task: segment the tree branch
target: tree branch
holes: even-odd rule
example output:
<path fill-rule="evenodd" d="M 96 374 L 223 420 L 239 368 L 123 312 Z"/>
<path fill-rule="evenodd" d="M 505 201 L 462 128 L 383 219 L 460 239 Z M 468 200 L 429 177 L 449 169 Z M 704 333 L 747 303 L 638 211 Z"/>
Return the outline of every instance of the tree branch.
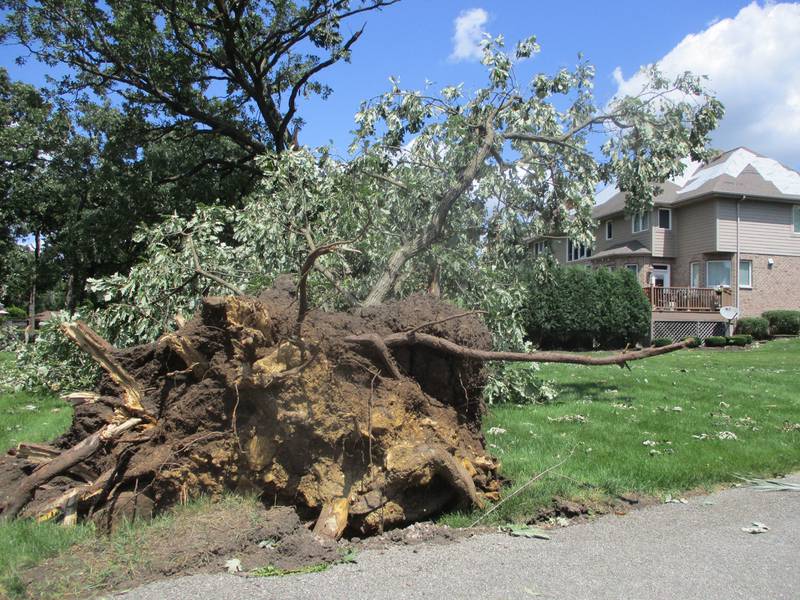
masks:
<path fill-rule="evenodd" d="M 602 365 L 617 365 L 624 367 L 629 362 L 673 352 L 687 347 L 692 341 L 687 340 L 662 347 L 646 349 L 603 356 L 595 356 L 565 352 L 554 352 L 546 351 L 527 353 L 482 350 L 463 346 L 440 337 L 410 331 L 392 334 L 384 337 L 382 341 L 389 348 L 414 345 L 423 345 L 443 353 L 484 362 L 498 361 L 509 362 L 565 363 L 597 366 Z M 344 341 L 350 343 L 358 343 L 371 342 L 371 334 L 347 336 Z"/>
<path fill-rule="evenodd" d="M 197 252 L 191 234 L 186 234 L 186 240 L 191 252 L 195 271 L 199 275 L 205 277 L 232 291 L 235 295 L 242 296 L 247 295 L 241 289 L 218 276 L 203 269 Z"/>

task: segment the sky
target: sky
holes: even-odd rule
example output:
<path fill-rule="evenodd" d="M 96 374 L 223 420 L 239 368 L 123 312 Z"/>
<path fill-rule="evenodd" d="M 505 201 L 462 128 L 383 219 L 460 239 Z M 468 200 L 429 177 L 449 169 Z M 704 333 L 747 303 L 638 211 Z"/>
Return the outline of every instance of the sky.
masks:
<path fill-rule="evenodd" d="M 641 81 L 640 67 L 657 62 L 670 75 L 687 70 L 709 76 L 709 86 L 726 106 L 727 114 L 712 139 L 714 147 L 725 150 L 742 145 L 800 170 L 800 3 L 753 2 L 728 0 L 650 2 L 622 0 L 611 2 L 560 0 L 404 0 L 378 13 L 366 13 L 347 23 L 344 30 L 354 31 L 365 24 L 365 32 L 354 48 L 351 63 L 335 65 L 320 78 L 335 90 L 328 100 L 315 99 L 299 109 L 307 124 L 301 133 L 301 142 L 314 146 L 330 143 L 344 149 L 350 141 L 354 115 L 363 99 L 371 98 L 389 89 L 389 76 L 397 76 L 404 88 L 421 88 L 428 79 L 440 87 L 461 83 L 469 90 L 482 86 L 486 72 L 480 63 L 476 45 L 484 32 L 504 36 L 510 46 L 528 35 L 536 35 L 542 49 L 530 67 L 535 72 L 551 72 L 575 65 L 579 51 L 596 66 L 596 95 L 601 106 L 617 93 L 636 92 Z M 0 64 L 9 70 L 13 78 L 41 85 L 47 69 L 38 64 L 16 65 L 17 47 L 0 47 Z"/>

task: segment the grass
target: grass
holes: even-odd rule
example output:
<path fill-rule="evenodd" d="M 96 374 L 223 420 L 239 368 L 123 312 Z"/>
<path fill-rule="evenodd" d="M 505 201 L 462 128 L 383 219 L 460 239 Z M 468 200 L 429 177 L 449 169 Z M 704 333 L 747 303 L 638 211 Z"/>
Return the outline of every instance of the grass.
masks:
<path fill-rule="evenodd" d="M 772 341 L 746 350 L 688 350 L 633 363 L 630 371 L 614 367 L 592 367 L 569 365 L 542 365 L 541 375 L 556 382 L 561 394 L 551 405 L 518 406 L 504 405 L 491 407 L 484 429 L 503 428 L 507 433 L 486 435 L 492 453 L 502 461 L 502 473 L 518 486 L 573 452 L 557 474 L 547 476 L 497 509 L 486 522 L 517 521 L 529 518 L 557 496 L 573 500 L 603 502 L 623 492 L 659 495 L 674 494 L 697 488 L 706 489 L 737 480 L 736 475 L 771 476 L 799 469 L 800 461 L 800 339 Z M 469 524 L 478 514 L 451 514 L 441 520 L 456 527 Z"/>
<path fill-rule="evenodd" d="M 30 554 L 25 566 L 31 566 L 51 556 L 58 557 L 44 566 L 27 588 L 16 572 L 19 566 L 10 570 L 7 564 L 0 566 L 4 575 L 0 589 L 0 599 L 3 589 L 10 598 L 82 598 L 126 588 L 156 579 L 159 569 L 167 565 L 178 569 L 201 560 L 219 563 L 219 572 L 223 572 L 221 560 L 227 557 L 209 554 L 205 538 L 210 535 L 242 536 L 242 525 L 258 527 L 263 507 L 255 497 L 229 494 L 214 502 L 208 497 L 198 498 L 146 521 L 124 522 L 110 534 L 99 535 L 91 525 L 84 525 L 71 528 L 23 521 L 12 523 L 22 529 L 20 540 L 29 536 L 38 542 L 45 531 L 57 536 L 51 546 Z"/>
<path fill-rule="evenodd" d="M 4 591 L 10 595 L 19 586 L 17 574 L 20 569 L 35 564 L 85 538 L 92 528 L 84 526 L 69 529 L 50 524 L 39 524 L 24 520 L 9 522 L 0 522 L 0 597 Z M 23 392 L 9 393 L 0 393 L 0 452 L 4 452 L 22 441 L 35 442 L 46 442 L 61 434 L 69 425 L 72 415 L 72 408 L 54 395 Z M 5 368 L 15 359 L 12 353 L 2 352 L 0 356 L 0 369 Z"/>
<path fill-rule="evenodd" d="M 570 365 L 543 365 L 541 375 L 556 382 L 561 394 L 553 404 L 529 406 L 493 405 L 484 423 L 491 452 L 503 461 L 502 473 L 514 483 L 505 495 L 573 452 L 564 465 L 498 508 L 485 522 L 523 521 L 552 502 L 553 497 L 601 503 L 620 493 L 631 491 L 649 495 L 678 494 L 694 488 L 710 488 L 737 480 L 737 475 L 751 478 L 768 477 L 800 469 L 800 339 L 774 341 L 746 350 L 689 350 L 632 363 L 630 371 L 614 367 L 586 367 Z M 19 593 L 17 572 L 94 535 L 90 525 L 67 529 L 59 526 L 20 521 L 0 524 L 0 595 Z M 0 395 L 0 451 L 22 441 L 48 441 L 63 431 L 69 423 L 72 410 L 57 398 L 47 395 L 17 393 Z M 116 567 L 136 568 L 143 539 L 169 527 L 172 516 L 166 515 L 147 525 L 133 524 L 102 542 Z M 441 521 L 454 526 L 468 525 L 480 514 L 446 514 Z M 111 573 L 95 573 L 91 585 L 105 585 Z M 732 432 L 736 439 L 720 439 L 720 432 Z M 505 429 L 506 433 L 488 434 L 492 427 Z M 0 367 L 13 356 L 0 354 Z M 203 502 L 182 510 L 203 510 Z"/>
<path fill-rule="evenodd" d="M 4 452 L 22 441 L 31 442 L 46 442 L 63 433 L 71 421 L 73 408 L 56 396 L 49 394 L 24 392 L 4 393 L 0 392 L 0 452 Z M 15 358 L 12 353 L 0 352 L 0 369 L 8 368 Z"/>

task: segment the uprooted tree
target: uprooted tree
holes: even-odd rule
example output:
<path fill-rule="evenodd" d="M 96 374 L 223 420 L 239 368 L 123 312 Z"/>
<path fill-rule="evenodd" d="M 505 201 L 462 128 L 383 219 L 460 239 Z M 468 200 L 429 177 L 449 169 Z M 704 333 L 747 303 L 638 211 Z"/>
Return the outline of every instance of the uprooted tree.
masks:
<path fill-rule="evenodd" d="M 113 303 L 95 322 L 116 341 L 155 341 L 119 351 L 83 322 L 64 324 L 64 332 L 106 372 L 96 391 L 73 395 L 77 410 L 71 429 L 52 446 L 23 445 L 3 463 L 3 518 L 19 515 L 112 518 L 125 507 L 163 508 L 197 494 L 237 490 L 258 492 L 265 502 L 290 504 L 316 523 L 316 531 L 337 537 L 346 529 L 367 533 L 426 517 L 451 506 L 476 507 L 499 498 L 498 463 L 486 453 L 480 427 L 485 363 L 495 361 L 619 364 L 683 348 L 684 343 L 602 357 L 545 352 L 515 352 L 512 293 L 521 273 L 515 264 L 525 252 L 525 239 L 556 230 L 587 241 L 593 192 L 599 180 L 613 181 L 628 194 L 632 211 L 648 205 L 660 181 L 680 172 L 682 157 L 703 158 L 706 139 L 722 110 L 690 74 L 669 83 L 653 70 L 650 87 L 637 97 L 614 99 L 601 111 L 591 96 L 592 67 L 582 62 L 575 71 L 535 77 L 529 90 L 519 87 L 512 63 L 539 50 L 532 39 L 519 44 L 511 58 L 497 39 L 484 46 L 490 84 L 467 97 L 456 87 L 431 95 L 394 89 L 364 106 L 357 116 L 356 158 L 348 162 L 302 149 L 264 156 L 265 181 L 243 211 L 201 210 L 192 220 L 171 219 L 143 234 L 152 249 L 148 260 L 127 276 L 96 283 Z M 588 149 L 593 133 L 606 137 L 601 161 Z M 463 306 L 459 309 L 432 294 L 408 295 L 426 287 Z M 499 310 L 495 297 L 512 298 Z M 177 313 L 178 329 L 170 331 L 169 322 Z M 293 280 L 276 275 L 294 270 Z M 510 350 L 492 351 L 498 341 Z"/>

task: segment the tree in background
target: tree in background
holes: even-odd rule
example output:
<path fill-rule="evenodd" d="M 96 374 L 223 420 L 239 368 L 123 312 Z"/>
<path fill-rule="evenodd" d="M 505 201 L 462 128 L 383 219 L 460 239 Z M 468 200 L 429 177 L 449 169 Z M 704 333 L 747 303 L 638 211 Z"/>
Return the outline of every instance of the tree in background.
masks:
<path fill-rule="evenodd" d="M 124 112 L 140 112 L 159 133 L 178 131 L 187 136 L 221 136 L 234 142 L 238 152 L 210 154 L 193 167 L 245 164 L 268 149 L 279 153 L 292 146 L 303 123 L 300 113 L 301 100 L 312 95 L 327 97 L 333 90 L 317 79 L 324 70 L 341 61 L 349 61 L 351 48 L 363 33 L 363 27 L 348 37 L 341 33 L 342 25 L 361 15 L 389 6 L 400 0 L 216 0 L 212 2 L 191 3 L 168 0 L 145 0 L 137 2 L 78 0 L 44 0 L 34 3 L 23 0 L 3 0 L 0 4 L 7 12 L 6 37 L 23 45 L 34 58 L 51 65 L 66 65 L 70 72 L 59 80 L 59 92 L 90 91 L 97 95 L 114 95 L 122 99 Z"/>

